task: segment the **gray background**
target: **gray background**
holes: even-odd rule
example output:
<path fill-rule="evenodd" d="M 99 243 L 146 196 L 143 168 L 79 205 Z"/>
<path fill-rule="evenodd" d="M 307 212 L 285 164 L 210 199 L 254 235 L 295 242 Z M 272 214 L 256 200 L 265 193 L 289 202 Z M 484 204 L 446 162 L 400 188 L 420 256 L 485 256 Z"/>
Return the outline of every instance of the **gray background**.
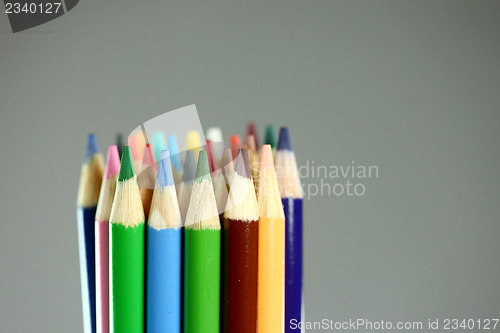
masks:
<path fill-rule="evenodd" d="M 234 130 L 243 134 L 246 120 L 256 119 L 262 132 L 267 123 L 290 126 L 299 164 L 314 160 L 316 164 L 333 165 L 363 164 L 379 166 L 379 178 L 366 181 L 367 192 L 363 198 L 320 196 L 306 202 L 305 242 L 307 319 L 426 320 L 430 318 L 499 318 L 500 301 L 500 222 L 499 205 L 500 5 L 498 1 L 262 1 L 105 1 L 85 0 L 61 18 L 25 33 L 11 34 L 6 15 L 0 14 L 0 70 L 1 144 L 0 321 L 3 332 L 82 332 L 75 205 L 78 180 L 88 130 L 98 132 L 102 148 L 112 142 L 115 131 L 127 132 L 144 121 L 169 110 L 196 102 L 203 126 L 221 125 L 227 138 Z M 319 179 L 304 179 L 305 183 L 317 183 Z"/>

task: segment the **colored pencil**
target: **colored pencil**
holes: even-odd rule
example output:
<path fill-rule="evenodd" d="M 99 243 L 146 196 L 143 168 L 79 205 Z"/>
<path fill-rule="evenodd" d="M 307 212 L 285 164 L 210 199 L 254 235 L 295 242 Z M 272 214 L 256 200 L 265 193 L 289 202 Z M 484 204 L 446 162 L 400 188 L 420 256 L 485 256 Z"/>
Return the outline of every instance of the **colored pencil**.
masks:
<path fill-rule="evenodd" d="M 207 150 L 209 159 L 209 163 L 212 177 L 212 182 L 214 186 L 214 191 L 220 220 L 222 221 L 223 215 L 225 208 L 227 200 L 228 195 L 228 191 L 225 179 L 221 169 L 220 169 L 214 154 L 212 147 L 212 140 L 206 140 L 207 144 Z"/>
<path fill-rule="evenodd" d="M 172 168 L 175 184 L 180 184 L 182 180 L 183 168 L 182 161 L 182 157 L 179 151 L 177 140 L 176 136 L 172 134 L 169 137 L 168 145 L 168 149 L 170 153 L 170 157 L 172 166 Z"/>
<path fill-rule="evenodd" d="M 157 166 L 155 156 L 153 151 L 153 147 L 149 144 L 147 144 L 143 153 L 142 168 L 141 172 L 137 175 L 138 184 L 140 189 L 141 199 L 144 211 L 145 217 L 147 219 L 149 214 L 151 203 L 152 198 L 155 185 L 155 180 L 157 172 Z"/>
<path fill-rule="evenodd" d="M 167 149 L 166 141 L 164 133 L 160 131 L 158 131 L 153 134 L 153 143 L 155 159 L 159 161 L 161 157 L 161 151 Z"/>
<path fill-rule="evenodd" d="M 220 128 L 218 127 L 211 127 L 207 129 L 206 135 L 206 139 L 212 141 L 212 147 L 214 151 L 214 156 L 218 164 L 220 165 L 223 154 L 224 148 L 224 142 L 222 132 Z"/>
<path fill-rule="evenodd" d="M 247 136 L 249 135 L 253 135 L 255 138 L 255 142 L 257 147 L 260 147 L 260 143 L 258 131 L 256 124 L 254 122 L 250 122 L 247 126 Z"/>
<path fill-rule="evenodd" d="M 140 137 L 138 134 L 134 134 L 130 136 L 128 141 L 131 148 L 132 155 L 135 173 L 140 174 L 142 167 L 142 162 L 143 158 L 144 148 L 141 147 Z M 123 156 L 123 152 L 122 150 L 122 154 Z"/>
<path fill-rule="evenodd" d="M 232 155 L 232 152 L 230 148 L 226 148 L 223 153 L 221 169 L 223 173 L 226 183 L 229 192 L 231 180 L 234 172 L 234 167 Z"/>
<path fill-rule="evenodd" d="M 273 126 L 270 125 L 266 127 L 266 130 L 264 144 L 266 144 L 271 145 L 271 146 L 274 150 L 276 147 L 276 138 L 275 131 Z"/>
<path fill-rule="evenodd" d="M 220 268 L 221 234 L 219 218 L 209 170 L 207 152 L 202 150 L 199 155 L 196 176 L 194 183 L 185 225 L 185 253 L 184 308 L 184 333 L 220 333 Z"/>
<path fill-rule="evenodd" d="M 77 201 L 77 218 L 81 281 L 82 303 L 84 330 L 85 333 L 96 332 L 96 315 L 95 292 L 95 216 L 104 169 L 104 163 L 102 155 L 99 151 L 97 136 L 89 133 L 87 147 L 86 158 L 81 170 L 80 182 Z"/>
<path fill-rule="evenodd" d="M 186 150 L 193 150 L 195 154 L 195 159 L 197 159 L 199 153 L 203 147 L 199 133 L 195 130 L 194 130 L 187 132 L 186 145 Z"/>
<path fill-rule="evenodd" d="M 265 144 L 262 149 L 260 168 L 260 177 L 258 193 L 258 200 L 260 217 L 259 224 L 258 294 L 258 333 L 284 333 L 284 280 L 285 222 L 284 213 L 276 177 L 273 160 L 271 146 Z"/>
<path fill-rule="evenodd" d="M 109 234 L 110 250 L 109 266 L 110 274 L 110 322 L 111 332 L 118 333 L 144 333 L 144 291 L 145 281 L 144 277 L 145 271 L 145 218 L 138 186 L 133 165 L 131 148 L 125 145 L 122 156 L 121 166 L 110 218 L 110 230 Z"/>
<path fill-rule="evenodd" d="M 246 139 L 245 140 L 245 147 L 248 151 L 249 159 L 250 163 L 250 167 L 255 188 L 257 189 L 258 188 L 259 178 L 259 171 L 260 165 L 258 147 L 256 144 L 254 135 L 247 135 Z"/>
<path fill-rule="evenodd" d="M 152 201 L 147 230 L 147 307 L 147 332 L 156 333 L 181 333 L 181 251 L 182 247 L 181 240 L 181 228 L 182 224 L 171 166 L 170 157 L 168 150 L 162 150 L 154 193 Z"/>
<path fill-rule="evenodd" d="M 223 137 L 221 129 L 218 127 L 211 127 L 207 129 L 206 135 L 206 139 L 212 140 L 214 142 L 223 142 Z"/>
<path fill-rule="evenodd" d="M 121 158 L 122 151 L 123 147 L 123 137 L 121 133 L 117 133 L 115 140 L 115 145 L 117 146 L 119 157 Z"/>
<path fill-rule="evenodd" d="M 194 153 L 191 149 L 186 152 L 186 157 L 183 169 L 185 170 L 182 176 L 182 181 L 179 187 L 179 192 L 178 199 L 181 216 L 183 223 L 185 220 L 188 209 L 192 191 L 193 185 L 193 181 L 195 177 L 196 171 L 196 167 L 194 157 Z"/>
<path fill-rule="evenodd" d="M 120 167 L 120 162 L 117 145 L 109 146 L 106 167 L 103 179 L 97 207 L 95 222 L 95 240 L 96 286 L 96 321 L 98 333 L 109 333 L 109 271 L 109 220 Z"/>
<path fill-rule="evenodd" d="M 276 156 L 276 165 L 279 185 L 285 216 L 285 332 L 291 333 L 296 331 L 291 328 L 290 321 L 294 319 L 299 323 L 303 317 L 302 315 L 303 303 L 303 205 L 302 201 L 303 195 L 299 177 L 295 155 L 291 145 L 288 128 L 285 127 L 280 129 L 279 141 Z"/>
<path fill-rule="evenodd" d="M 236 159 L 235 169 L 230 192 L 228 205 L 224 213 L 223 230 L 223 294 L 223 302 L 222 306 L 223 316 L 223 332 L 257 333 L 257 299 L 258 265 L 259 211 L 252 177 L 247 149 L 241 149 Z"/>
<path fill-rule="evenodd" d="M 230 146 L 232 153 L 233 160 L 235 160 L 238 153 L 238 150 L 242 148 L 241 136 L 235 134 L 231 136 L 230 141 Z"/>

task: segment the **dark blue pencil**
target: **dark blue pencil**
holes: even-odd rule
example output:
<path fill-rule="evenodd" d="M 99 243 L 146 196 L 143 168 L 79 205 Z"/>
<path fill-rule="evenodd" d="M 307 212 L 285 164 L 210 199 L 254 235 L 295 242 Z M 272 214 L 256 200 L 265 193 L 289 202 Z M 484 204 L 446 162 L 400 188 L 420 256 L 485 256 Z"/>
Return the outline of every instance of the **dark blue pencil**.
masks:
<path fill-rule="evenodd" d="M 276 155 L 276 170 L 285 216 L 285 333 L 291 333 L 296 332 L 290 324 L 292 320 L 301 321 L 303 317 L 303 209 L 302 199 L 303 195 L 298 172 L 295 156 L 291 146 L 288 128 L 281 128 L 280 132 L 278 148 Z"/>
<path fill-rule="evenodd" d="M 96 304 L 95 281 L 95 216 L 104 170 L 104 162 L 103 157 L 99 150 L 97 138 L 95 134 L 89 134 L 86 157 L 81 170 L 80 184 L 78 193 L 77 206 L 78 230 L 79 251 L 81 279 L 82 301 L 84 328 L 85 333 L 96 333 Z"/>

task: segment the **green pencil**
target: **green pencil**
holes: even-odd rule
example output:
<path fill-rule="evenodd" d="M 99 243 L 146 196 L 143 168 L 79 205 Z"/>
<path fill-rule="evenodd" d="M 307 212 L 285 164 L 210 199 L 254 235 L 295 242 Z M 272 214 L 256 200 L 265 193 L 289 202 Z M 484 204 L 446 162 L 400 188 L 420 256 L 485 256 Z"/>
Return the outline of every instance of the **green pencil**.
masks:
<path fill-rule="evenodd" d="M 202 150 L 199 154 L 197 169 L 186 218 L 185 240 L 184 315 L 184 333 L 220 333 L 220 266 L 221 234 L 219 217 L 210 174 L 207 152 Z"/>
<path fill-rule="evenodd" d="M 110 268 L 110 324 L 111 332 L 118 333 L 144 333 L 144 301 L 145 239 L 145 219 L 139 190 L 134 170 L 131 150 L 130 146 L 124 146 L 122 154 L 121 167 L 113 203 L 110 219 L 110 230 L 109 234 L 110 254 L 109 262 Z"/>

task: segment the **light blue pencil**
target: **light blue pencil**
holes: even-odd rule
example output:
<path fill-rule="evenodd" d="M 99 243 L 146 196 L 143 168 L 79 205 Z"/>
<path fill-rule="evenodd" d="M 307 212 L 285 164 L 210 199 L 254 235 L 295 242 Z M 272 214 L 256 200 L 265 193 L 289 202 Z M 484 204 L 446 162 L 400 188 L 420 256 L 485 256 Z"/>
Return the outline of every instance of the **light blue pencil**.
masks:
<path fill-rule="evenodd" d="M 181 251 L 182 247 L 181 240 L 181 219 L 172 172 L 169 152 L 163 149 L 159 164 L 158 173 L 149 216 L 147 232 L 148 241 L 147 246 L 147 332 L 153 333 L 179 333 L 181 329 Z"/>

